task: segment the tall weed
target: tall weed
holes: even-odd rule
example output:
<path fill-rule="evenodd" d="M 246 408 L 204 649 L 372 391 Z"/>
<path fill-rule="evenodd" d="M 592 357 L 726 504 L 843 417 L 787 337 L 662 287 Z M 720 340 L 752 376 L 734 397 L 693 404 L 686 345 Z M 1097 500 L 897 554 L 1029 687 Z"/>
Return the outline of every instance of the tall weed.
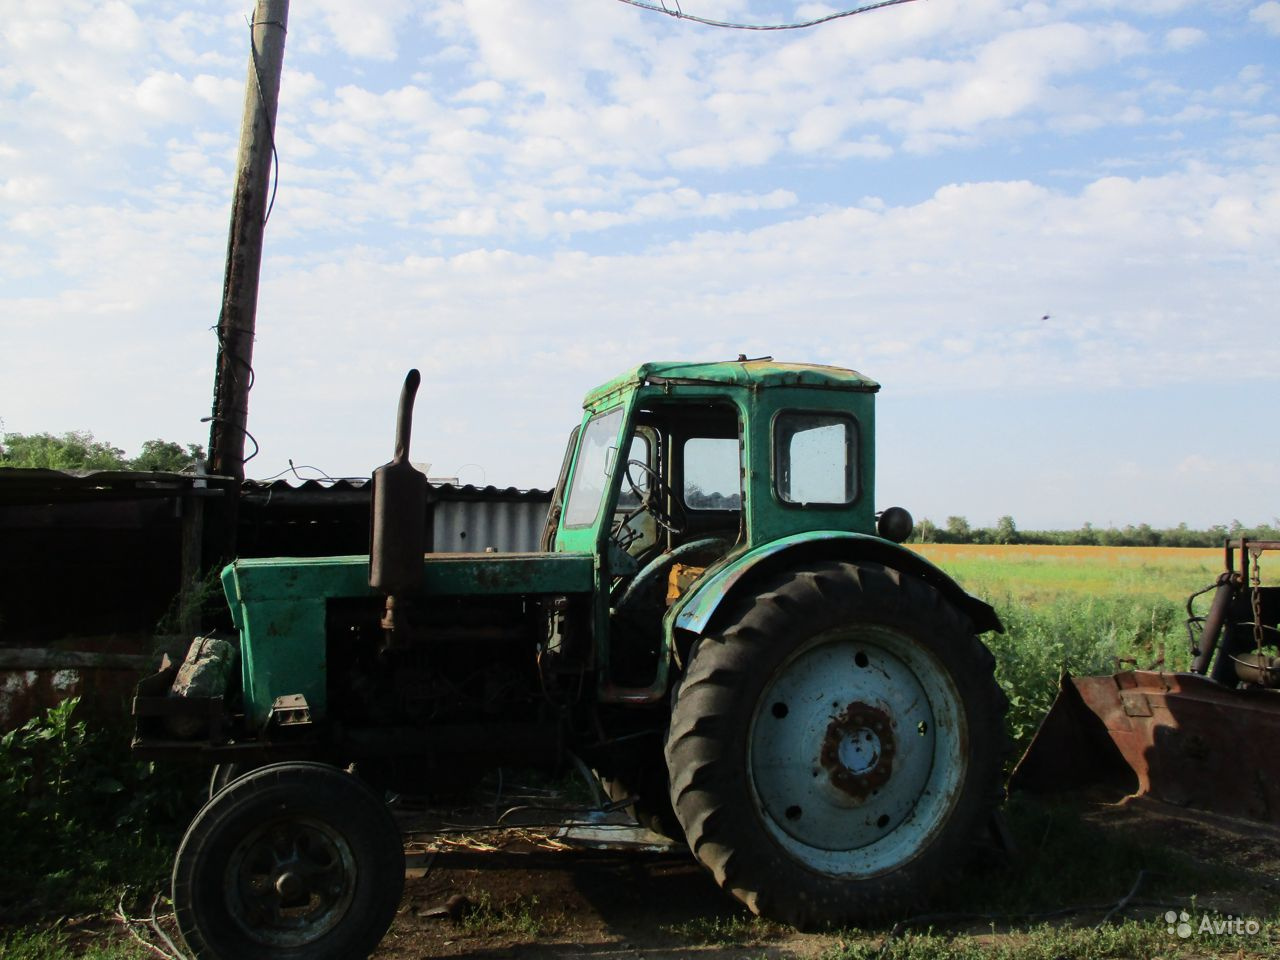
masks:
<path fill-rule="evenodd" d="M 1110 674 L 1120 669 L 1149 668 L 1161 661 L 1163 669 L 1186 669 L 1189 659 L 1182 610 L 1170 600 L 1123 597 L 1060 597 L 1050 602 L 1035 604 L 1009 598 L 987 598 L 996 608 L 1006 629 L 1003 634 L 987 634 L 982 637 L 997 659 L 997 679 L 1010 701 L 1007 723 L 1010 734 L 1020 746 L 1026 746 L 1055 697 L 1063 669 L 1075 675 Z"/>
<path fill-rule="evenodd" d="M 120 725 L 91 725 L 77 716 L 78 698 L 70 698 L 0 737 L 0 848 L 5 852 L 6 868 L 0 875 L 0 915 L 10 919 L 97 909 L 112 904 L 126 886 L 155 888 L 163 877 L 180 825 L 191 816 L 198 796 L 192 777 L 135 760 L 130 754 L 128 732 Z"/>

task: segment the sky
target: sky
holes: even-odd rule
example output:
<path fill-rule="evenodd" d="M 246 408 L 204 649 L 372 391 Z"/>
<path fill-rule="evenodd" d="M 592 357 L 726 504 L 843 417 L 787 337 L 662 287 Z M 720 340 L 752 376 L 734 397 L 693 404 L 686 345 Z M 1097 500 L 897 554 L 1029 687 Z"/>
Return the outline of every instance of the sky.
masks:
<path fill-rule="evenodd" d="M 918 0 L 795 32 L 716 30 L 611 0 L 312 0 L 291 8 L 277 127 L 278 191 L 266 234 L 248 427 L 261 448 L 248 475 L 364 476 L 392 455 L 395 402 L 406 369 L 422 369 L 412 458 L 465 483 L 550 487 L 587 390 L 644 360 L 729 360 L 741 353 L 850 367 L 878 380 L 876 508 L 899 505 L 939 523 L 956 514 L 979 526 L 1011 514 L 1020 528 L 1270 522 L 1280 514 L 1280 3 L 1275 0 Z M 0 428 L 11 433 L 88 431 L 133 453 L 149 438 L 206 443 L 227 230 L 249 50 L 250 1 L 0 0 Z M 754 24 L 807 20 L 844 7 L 784 0 L 680 0 L 684 13 Z"/>

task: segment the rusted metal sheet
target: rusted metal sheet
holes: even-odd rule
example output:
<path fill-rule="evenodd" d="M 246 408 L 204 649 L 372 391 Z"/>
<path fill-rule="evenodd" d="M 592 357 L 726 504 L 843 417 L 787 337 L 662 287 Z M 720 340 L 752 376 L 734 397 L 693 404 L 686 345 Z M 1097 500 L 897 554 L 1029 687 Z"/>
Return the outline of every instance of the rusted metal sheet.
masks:
<path fill-rule="evenodd" d="M 0 732 L 12 730 L 71 696 L 80 696 L 84 709 L 99 716 L 126 716 L 134 685 L 147 669 L 135 666 L 106 666 L 102 667 L 70 667 L 27 669 L 0 668 Z"/>
<path fill-rule="evenodd" d="M 1178 806 L 1192 807 L 1280 825 L 1280 691 L 1260 688 L 1231 689 L 1197 674 L 1132 671 L 1109 676 L 1075 678 L 1064 676 L 1059 696 L 1013 775 L 1010 787 L 1035 792 L 1051 792 L 1109 782 L 1134 795 L 1147 795 Z"/>

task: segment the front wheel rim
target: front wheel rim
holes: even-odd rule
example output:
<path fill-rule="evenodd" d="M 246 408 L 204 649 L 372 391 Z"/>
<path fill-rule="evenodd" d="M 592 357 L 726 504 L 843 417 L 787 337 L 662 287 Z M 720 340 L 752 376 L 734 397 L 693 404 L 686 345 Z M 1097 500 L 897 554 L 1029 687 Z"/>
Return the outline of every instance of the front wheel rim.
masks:
<path fill-rule="evenodd" d="M 873 876 L 899 867 L 926 848 L 953 810 L 965 778 L 968 730 L 962 702 L 949 672 L 934 654 L 907 635 L 887 626 L 865 625 L 854 629 L 842 628 L 817 635 L 783 662 L 760 694 L 751 720 L 747 764 L 756 810 L 772 838 L 805 867 L 833 876 Z"/>
<path fill-rule="evenodd" d="M 357 870 L 353 853 L 344 836 L 330 825 L 318 820 L 301 818 L 277 821 L 254 828 L 235 848 L 228 862 L 225 877 L 226 904 L 232 919 L 252 941 L 275 947 L 309 946 L 341 924 L 355 895 Z"/>

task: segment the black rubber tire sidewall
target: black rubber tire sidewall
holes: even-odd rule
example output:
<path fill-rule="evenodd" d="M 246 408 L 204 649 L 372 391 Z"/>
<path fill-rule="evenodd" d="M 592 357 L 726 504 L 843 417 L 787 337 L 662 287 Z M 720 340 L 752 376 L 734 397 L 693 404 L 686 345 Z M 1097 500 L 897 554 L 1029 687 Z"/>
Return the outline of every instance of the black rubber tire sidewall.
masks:
<path fill-rule="evenodd" d="M 238 762 L 229 762 L 215 765 L 211 770 L 208 791 L 208 799 L 212 799 L 216 794 L 220 792 L 241 776 L 253 769 L 255 765 Z"/>
<path fill-rule="evenodd" d="M 393 920 L 403 888 L 404 856 L 400 832 L 382 800 L 356 778 L 324 763 L 277 763 L 254 770 L 235 780 L 206 803 L 189 826 L 176 856 L 172 878 L 173 899 L 179 930 L 196 960 L 350 960 L 365 957 L 375 949 Z M 357 865 L 356 889 L 342 920 L 317 941 L 294 947 L 271 946 L 248 937 L 226 907 L 226 869 L 236 845 L 252 830 L 282 813 L 290 817 L 303 816 L 325 822 L 342 834 Z"/>
<path fill-rule="evenodd" d="M 992 674 L 994 659 L 973 633 L 972 624 L 928 585 L 876 564 L 823 563 L 778 577 L 739 605 L 718 630 L 696 643 L 688 670 L 673 695 L 672 723 L 666 746 L 673 805 L 695 856 L 710 870 L 719 884 L 753 911 L 806 929 L 839 926 L 898 915 L 918 907 L 933 888 L 965 862 L 1003 795 L 1002 766 L 1007 740 L 1002 723 L 1006 702 Z M 966 717 L 969 746 L 966 775 L 944 824 L 921 851 L 901 866 L 869 877 L 827 876 L 795 858 L 769 833 L 755 802 L 747 761 L 751 725 L 758 702 L 778 669 L 811 640 L 833 629 L 869 622 L 905 633 L 923 645 L 950 674 Z"/>

